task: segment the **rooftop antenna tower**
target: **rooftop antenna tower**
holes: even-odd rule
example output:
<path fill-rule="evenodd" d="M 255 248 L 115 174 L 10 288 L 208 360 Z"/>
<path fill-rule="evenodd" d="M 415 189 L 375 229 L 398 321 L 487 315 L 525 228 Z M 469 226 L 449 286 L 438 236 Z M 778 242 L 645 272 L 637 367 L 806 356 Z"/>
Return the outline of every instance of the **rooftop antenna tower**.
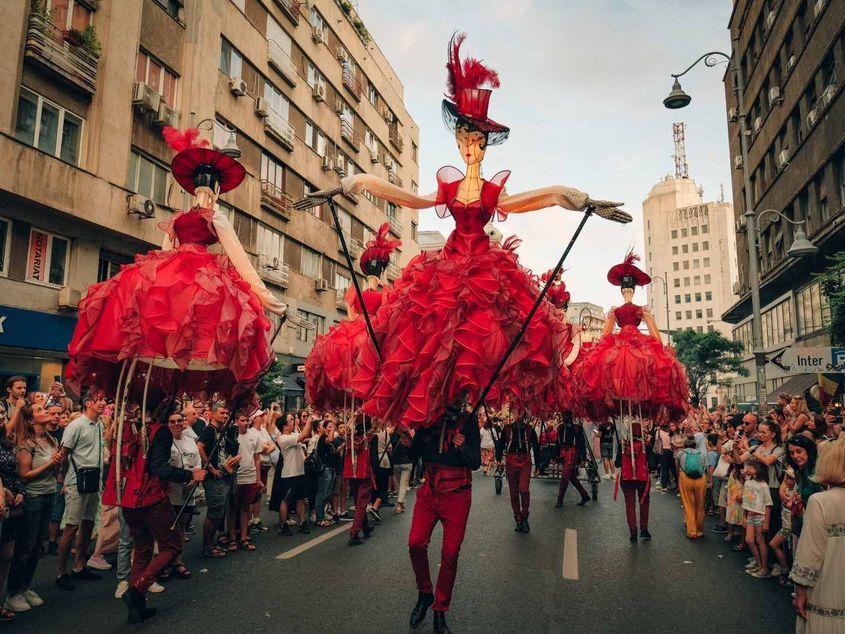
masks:
<path fill-rule="evenodd" d="M 689 178 L 685 149 L 685 124 L 682 122 L 673 123 L 673 136 L 675 151 L 674 155 L 675 169 L 675 178 L 680 179 L 685 179 Z"/>

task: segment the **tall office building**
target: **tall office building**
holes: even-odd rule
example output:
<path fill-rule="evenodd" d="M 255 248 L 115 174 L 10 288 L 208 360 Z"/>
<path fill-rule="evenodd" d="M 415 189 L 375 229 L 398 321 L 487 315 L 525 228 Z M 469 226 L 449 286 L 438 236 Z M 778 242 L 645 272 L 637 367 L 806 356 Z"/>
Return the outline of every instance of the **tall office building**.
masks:
<path fill-rule="evenodd" d="M 739 269 L 738 300 L 724 312 L 723 319 L 733 325 L 733 338 L 744 343 L 749 377 L 738 379 L 738 395 L 740 402 L 755 402 L 755 374 L 752 353 L 751 314 L 747 237 L 742 217 L 745 212 L 743 168 L 749 171 L 752 204 L 757 215 L 760 234 L 759 260 L 763 347 L 768 354 L 790 345 L 829 346 L 830 307 L 812 276 L 826 268 L 826 256 L 842 250 L 845 243 L 845 107 L 842 91 L 845 61 L 845 3 L 832 0 L 736 0 L 728 26 L 745 79 L 744 111 L 749 114 L 748 165 L 742 164 L 737 96 L 726 82 L 729 140 L 732 166 Z M 788 379 L 773 365 L 767 365 L 767 390 L 770 400 L 779 389 L 798 394 L 817 381 L 814 373 Z M 796 227 L 763 212 L 772 208 L 797 222 L 819 249 L 817 257 L 790 258 L 787 253 L 794 240 Z"/>
<path fill-rule="evenodd" d="M 217 148 L 236 141 L 248 175 L 243 185 L 222 197 L 219 206 L 228 214 L 255 267 L 273 292 L 317 325 L 317 334 L 345 316 L 344 292 L 352 280 L 326 206 L 306 212 L 293 212 L 290 203 L 312 190 L 335 187 L 342 176 L 366 171 L 416 191 L 418 176 L 418 129 L 403 105 L 403 86 L 349 2 L 281 0 L 6 0 L 0 35 L 0 67 L 6 88 L 0 98 L 0 202 L 0 374 L 24 374 L 43 387 L 62 371 L 77 304 L 90 283 L 108 278 L 136 255 L 162 243 L 159 225 L 190 200 L 167 173 L 171 153 L 161 137 L 161 127 L 198 125 Z M 417 212 L 359 196 L 339 196 L 340 221 L 354 255 L 384 221 L 403 243 L 386 275 L 392 279 L 416 252 Z M 285 328 L 274 345 L 291 368 L 300 363 L 312 345 L 315 333 Z"/>

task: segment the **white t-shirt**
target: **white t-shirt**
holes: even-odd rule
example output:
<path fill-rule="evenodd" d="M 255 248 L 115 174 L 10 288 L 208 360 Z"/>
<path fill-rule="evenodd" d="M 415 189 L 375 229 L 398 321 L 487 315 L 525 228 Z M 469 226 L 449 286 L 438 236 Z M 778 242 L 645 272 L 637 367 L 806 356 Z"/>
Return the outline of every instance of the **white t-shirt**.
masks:
<path fill-rule="evenodd" d="M 714 470 L 713 476 L 717 478 L 726 478 L 731 464 L 726 458 L 725 456 L 731 453 L 733 445 L 733 440 L 728 440 L 722 444 L 722 453 L 719 458 L 716 468 Z"/>
<path fill-rule="evenodd" d="M 173 438 L 170 455 L 170 464 L 175 467 L 192 471 L 201 466 L 201 460 L 196 442 L 196 436 L 188 427 L 183 431 L 180 439 Z M 183 497 L 184 483 L 171 482 L 170 497 L 171 503 L 181 505 L 183 501 Z"/>
<path fill-rule="evenodd" d="M 248 428 L 244 434 L 238 434 L 238 439 L 239 449 L 238 454 L 240 458 L 237 474 L 237 484 L 251 484 L 256 482 L 258 478 L 255 465 L 255 455 L 260 453 L 262 445 L 258 431 L 252 428 Z"/>
<path fill-rule="evenodd" d="M 495 446 L 492 431 L 493 430 L 482 427 L 480 430 L 480 436 L 481 440 L 480 449 L 493 449 Z"/>
<path fill-rule="evenodd" d="M 743 490 L 743 494 L 742 509 L 757 514 L 764 514 L 767 506 L 772 506 L 773 503 L 768 483 L 755 480 L 748 480 L 744 483 Z"/>
<path fill-rule="evenodd" d="M 278 431 L 274 430 L 274 435 L 270 434 L 264 426 L 258 432 L 262 450 L 267 443 L 273 447 L 269 453 L 263 453 L 260 455 L 260 459 L 263 464 L 276 464 L 278 460 L 279 452 L 278 448 L 276 448 L 273 442 L 273 438 L 278 436 Z"/>
<path fill-rule="evenodd" d="M 284 462 L 281 472 L 281 477 L 286 478 L 304 475 L 305 471 L 305 456 L 302 444 L 298 442 L 299 433 L 291 433 L 293 434 L 281 435 L 277 439 L 282 451 L 282 458 Z"/>

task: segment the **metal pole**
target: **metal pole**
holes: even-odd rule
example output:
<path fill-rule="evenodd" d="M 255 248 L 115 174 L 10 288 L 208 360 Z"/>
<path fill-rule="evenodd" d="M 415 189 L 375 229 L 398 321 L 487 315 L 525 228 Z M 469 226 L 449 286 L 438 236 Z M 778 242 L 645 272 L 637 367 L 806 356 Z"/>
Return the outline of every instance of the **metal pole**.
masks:
<path fill-rule="evenodd" d="M 663 278 L 665 291 L 666 303 L 666 318 L 667 322 L 666 326 L 667 332 L 667 343 L 671 344 L 670 312 L 669 305 L 669 295 L 668 278 L 668 274 L 665 270 Z"/>
<path fill-rule="evenodd" d="M 748 124 L 744 101 L 744 79 L 741 66 L 737 58 L 738 40 L 734 38 L 733 42 L 731 66 L 735 73 L 737 82 L 736 88 L 738 104 L 738 115 L 740 127 L 740 142 L 744 190 L 746 237 L 749 260 L 748 270 L 752 309 L 752 352 L 754 356 L 756 373 L 757 407 L 758 416 L 764 414 L 767 393 L 766 382 L 766 361 L 763 346 L 758 254 L 756 217 L 750 181 L 748 157 Z"/>
<path fill-rule="evenodd" d="M 378 357 L 381 362 L 383 359 L 370 318 L 354 268 L 354 263 L 349 252 L 337 212 L 333 197 L 329 196 L 327 201 L 331 211 L 340 242 L 350 273 L 357 297 L 361 307 L 368 333 Z"/>

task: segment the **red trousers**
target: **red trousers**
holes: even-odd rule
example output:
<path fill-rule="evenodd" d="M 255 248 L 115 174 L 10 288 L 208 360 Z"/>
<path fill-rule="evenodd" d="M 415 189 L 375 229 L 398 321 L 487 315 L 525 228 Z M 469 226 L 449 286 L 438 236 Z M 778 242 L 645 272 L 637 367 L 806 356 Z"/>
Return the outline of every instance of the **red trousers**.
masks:
<path fill-rule="evenodd" d="M 442 523 L 443 533 L 440 568 L 437 580 L 433 610 L 445 612 L 449 609 L 453 587 L 457 571 L 457 563 L 471 505 L 471 484 L 464 484 L 457 491 L 446 477 L 440 480 L 438 471 L 455 472 L 467 470 L 457 469 L 436 470 L 426 470 L 426 483 L 417 491 L 409 537 L 409 554 L 414 571 L 418 590 L 424 593 L 432 593 L 432 585 L 428 556 L 428 547 L 432 533 L 438 521 Z M 464 476 L 466 482 L 472 480 L 470 476 Z"/>
<path fill-rule="evenodd" d="M 170 501 L 166 498 L 150 506 L 135 509 L 123 508 L 123 517 L 129 527 L 133 544 L 133 558 L 130 576 L 131 585 L 144 594 L 156 580 L 159 573 L 177 559 L 182 549 L 179 530 L 171 529 L 175 515 Z M 158 554 L 153 558 L 154 543 L 158 544 Z"/>
<path fill-rule="evenodd" d="M 558 493 L 558 502 L 562 502 L 565 496 L 570 481 L 576 489 L 581 495 L 582 499 L 589 497 L 588 493 L 581 484 L 577 477 L 579 468 L 577 449 L 573 447 L 562 451 L 561 458 L 562 462 L 561 477 Z"/>
<path fill-rule="evenodd" d="M 527 519 L 529 515 L 530 495 L 531 462 L 530 454 L 507 454 L 506 459 L 506 472 L 509 489 L 510 500 L 515 520 L 518 522 Z"/>
<path fill-rule="evenodd" d="M 629 480 L 627 481 L 621 481 L 620 485 L 624 495 L 627 520 L 629 530 L 632 534 L 637 532 L 637 521 L 636 506 L 638 500 L 639 502 L 640 519 L 639 524 L 640 530 L 647 530 L 648 526 L 650 495 L 645 493 L 646 482 L 642 481 Z"/>
<path fill-rule="evenodd" d="M 370 478 L 349 478 L 348 481 L 351 494 L 355 502 L 355 513 L 350 528 L 350 536 L 356 536 L 364 527 L 366 519 L 366 510 L 367 506 L 370 502 L 372 489 L 372 482 Z"/>

